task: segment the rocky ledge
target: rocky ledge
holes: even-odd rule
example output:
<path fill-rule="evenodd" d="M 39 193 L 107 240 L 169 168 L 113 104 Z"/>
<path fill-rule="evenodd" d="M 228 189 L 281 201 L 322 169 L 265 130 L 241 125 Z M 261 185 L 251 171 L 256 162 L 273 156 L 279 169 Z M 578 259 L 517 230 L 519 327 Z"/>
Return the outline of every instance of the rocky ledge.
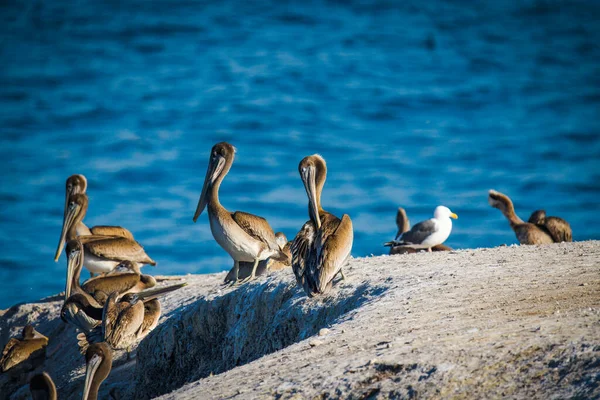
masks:
<path fill-rule="evenodd" d="M 291 270 L 284 270 L 234 289 L 221 286 L 226 273 L 166 278 L 161 286 L 185 279 L 189 285 L 163 298 L 161 324 L 139 344 L 131 361 L 118 352 L 110 375 L 101 388 L 100 398 L 175 399 L 222 398 L 304 399 L 348 398 L 352 399 L 401 398 L 487 398 L 491 397 L 570 398 L 600 398 L 600 242 L 592 241 L 539 246 L 518 246 L 352 259 L 346 270 L 347 281 L 340 281 L 329 296 L 319 299 L 308 299 L 296 285 Z M 85 364 L 77 349 L 76 330 L 62 323 L 58 315 L 62 302 L 58 296 L 32 303 L 16 305 L 0 313 L 0 342 L 2 346 L 29 322 L 50 339 L 44 368 L 56 382 L 60 399 L 81 398 Z M 26 377 L 15 378 L 0 374 L 1 398 L 29 399 Z"/>

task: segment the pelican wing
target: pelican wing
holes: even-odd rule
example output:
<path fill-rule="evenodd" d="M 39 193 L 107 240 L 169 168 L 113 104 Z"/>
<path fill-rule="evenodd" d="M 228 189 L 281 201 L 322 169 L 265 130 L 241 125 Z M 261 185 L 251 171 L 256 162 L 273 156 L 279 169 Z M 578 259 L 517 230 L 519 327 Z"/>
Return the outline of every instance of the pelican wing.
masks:
<path fill-rule="evenodd" d="M 135 287 L 140 281 L 140 275 L 135 273 L 122 273 L 124 274 L 109 275 L 91 279 L 87 281 L 82 285 L 82 289 L 93 296 L 96 291 L 100 291 L 107 293 L 118 292 L 119 294 L 123 294 Z"/>
<path fill-rule="evenodd" d="M 145 252 L 142 246 L 137 241 L 121 237 L 113 237 L 97 240 L 91 240 L 84 244 L 86 250 L 98 257 L 116 261 L 128 260 L 130 261 L 154 265 L 156 264 Z"/>
<path fill-rule="evenodd" d="M 353 242 L 353 232 L 352 221 L 348 215 L 344 214 L 341 221 L 336 218 L 323 229 L 323 244 L 317 251 L 319 256 L 316 265 L 317 268 L 311 271 L 317 293 L 324 293 L 331 282 L 349 258 Z"/>
<path fill-rule="evenodd" d="M 139 338 L 145 336 L 157 326 L 161 313 L 161 308 L 160 303 L 157 299 L 153 299 L 147 302 L 144 302 L 144 315 L 142 324 L 140 326 L 137 336 Z"/>
<path fill-rule="evenodd" d="M 3 372 L 7 370 L 18 363 L 23 360 L 15 360 L 15 354 L 19 354 L 16 350 L 21 342 L 21 341 L 15 338 L 11 338 L 5 346 L 3 350 L 2 357 L 0 360 L 0 366 Z"/>
<path fill-rule="evenodd" d="M 545 227 L 552 237 L 554 241 L 558 243 L 563 242 L 572 242 L 572 231 L 570 226 L 568 222 L 561 218 L 557 217 L 547 217 L 544 225 Z"/>
<path fill-rule="evenodd" d="M 91 232 L 93 235 L 114 236 L 128 238 L 126 239 L 134 240 L 133 234 L 127 229 L 119 226 L 105 226 L 101 225 L 99 226 L 95 226 L 91 228 Z"/>
<path fill-rule="evenodd" d="M 423 221 L 413 226 L 412 229 L 406 232 L 401 236 L 399 240 L 399 244 L 421 244 L 428 237 L 439 229 L 437 222 L 433 219 L 428 219 L 430 220 Z"/>
<path fill-rule="evenodd" d="M 291 243 L 290 249 L 292 257 L 292 268 L 296 277 L 297 281 L 300 286 L 305 287 L 305 273 L 310 269 L 309 264 L 316 262 L 316 257 L 312 257 L 313 246 L 316 235 L 316 230 L 313 222 L 309 219 L 303 226 Z"/>
<path fill-rule="evenodd" d="M 104 337 L 107 342 L 114 348 L 121 348 L 130 345 L 126 340 L 136 335 L 144 319 L 144 302 L 137 301 L 133 304 L 126 303 L 123 307 L 113 307 L 111 316 L 105 320 L 103 325 Z"/>
<path fill-rule="evenodd" d="M 273 230 L 270 226 L 266 219 L 244 212 L 237 211 L 231 214 L 234 221 L 249 235 L 258 240 L 267 244 L 270 249 L 274 250 L 278 250 L 280 249 Z"/>

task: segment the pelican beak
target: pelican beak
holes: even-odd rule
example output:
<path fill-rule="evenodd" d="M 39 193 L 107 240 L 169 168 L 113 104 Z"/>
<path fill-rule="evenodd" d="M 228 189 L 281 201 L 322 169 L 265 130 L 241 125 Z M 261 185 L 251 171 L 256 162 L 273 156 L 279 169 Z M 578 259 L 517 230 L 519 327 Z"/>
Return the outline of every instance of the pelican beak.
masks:
<path fill-rule="evenodd" d="M 207 204 L 208 200 L 208 192 L 212 187 L 215 181 L 222 171 L 225 165 L 225 158 L 221 156 L 211 157 L 207 170 L 203 187 L 196 211 L 193 218 L 193 221 L 196 222 L 197 218 L 201 215 L 205 208 Z"/>
<path fill-rule="evenodd" d="M 77 206 L 71 208 L 68 207 L 68 209 L 64 216 L 62 229 L 58 246 L 55 255 L 54 261 L 57 262 L 63 249 L 65 242 L 67 233 L 74 221 L 78 211 L 79 207 Z"/>
<path fill-rule="evenodd" d="M 458 215 L 454 213 L 452 213 L 451 212 L 450 217 L 454 219 L 458 219 Z"/>
<path fill-rule="evenodd" d="M 86 375 L 83 396 L 84 400 L 88 399 L 90 392 L 91 387 L 94 380 L 94 377 L 102 361 L 102 357 L 98 354 L 94 354 L 90 359 L 86 367 Z"/>
<path fill-rule="evenodd" d="M 74 271 L 79 265 L 81 255 L 79 251 L 77 254 L 71 255 L 68 256 L 67 265 L 67 277 L 65 291 L 65 301 L 70 297 L 71 293 L 72 283 Z"/>
<path fill-rule="evenodd" d="M 160 296 L 173 291 L 181 288 L 187 286 L 186 282 L 177 284 L 161 288 L 145 290 L 136 294 L 139 299 L 146 301 L 154 299 Z"/>
<path fill-rule="evenodd" d="M 316 172 L 314 166 L 310 166 L 304 168 L 301 173 L 301 177 L 305 187 L 305 189 L 309 199 L 309 214 L 311 218 L 317 226 L 317 230 L 321 228 L 321 224 L 318 207 L 317 201 L 316 190 L 315 178 Z"/>

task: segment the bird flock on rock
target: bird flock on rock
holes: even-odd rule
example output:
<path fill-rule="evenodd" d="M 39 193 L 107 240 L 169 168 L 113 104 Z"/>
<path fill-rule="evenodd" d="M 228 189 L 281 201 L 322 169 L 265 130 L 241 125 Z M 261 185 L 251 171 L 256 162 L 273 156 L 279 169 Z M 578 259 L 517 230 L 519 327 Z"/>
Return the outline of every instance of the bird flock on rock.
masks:
<path fill-rule="evenodd" d="M 77 328 L 80 351 L 85 356 L 86 374 L 82 391 L 84 399 L 96 399 L 100 385 L 111 372 L 113 350 L 127 349 L 127 356 L 134 345 L 145 337 L 157 326 L 161 313 L 160 297 L 187 285 L 183 283 L 157 288 L 157 279 L 140 271 L 144 265 L 156 265 L 130 231 L 120 226 L 96 226 L 89 229 L 83 221 L 88 210 L 87 179 L 78 173 L 67 178 L 62 228 L 54 260 L 58 260 L 64 248 L 67 260 L 64 302 L 60 314 L 62 321 Z M 215 241 L 233 258 L 233 266 L 225 278 L 225 285 L 234 286 L 249 282 L 268 272 L 292 270 L 298 285 L 310 297 L 326 295 L 331 289 L 337 275 L 345 279 L 343 269 L 350 258 L 353 242 L 353 226 L 349 215 L 336 216 L 323 208 L 321 197 L 327 175 L 327 166 L 324 158 L 317 154 L 307 156 L 299 162 L 298 169 L 308 200 L 308 218 L 291 242 L 282 232 L 275 233 L 266 219 L 246 212 L 228 210 L 220 203 L 219 190 L 234 161 L 236 150 L 230 143 L 222 142 L 212 146 L 202 190 L 193 219 L 194 223 L 207 210 L 209 226 Z M 444 245 L 452 230 L 452 220 L 459 217 L 445 206 L 437 206 L 432 218 L 411 226 L 405 210 L 399 207 L 396 220 L 398 232 L 394 239 L 383 244 L 390 247 L 390 254 L 414 253 L 421 251 L 446 251 L 451 249 Z M 488 203 L 503 213 L 521 244 L 541 244 L 572 241 L 571 228 L 565 220 L 557 217 L 547 217 L 544 210 L 536 210 L 525 223 L 516 214 L 510 197 L 491 189 L 488 194 Z M 43 364 L 48 338 L 29 325 L 23 328 L 21 339 L 11 338 L 4 348 L 0 362 L 2 372 L 17 371 L 22 374 Z M 30 377 L 30 391 L 34 399 L 57 399 L 57 390 L 49 374 L 43 371 Z M 80 278 L 84 266 L 92 276 L 82 284 Z"/>

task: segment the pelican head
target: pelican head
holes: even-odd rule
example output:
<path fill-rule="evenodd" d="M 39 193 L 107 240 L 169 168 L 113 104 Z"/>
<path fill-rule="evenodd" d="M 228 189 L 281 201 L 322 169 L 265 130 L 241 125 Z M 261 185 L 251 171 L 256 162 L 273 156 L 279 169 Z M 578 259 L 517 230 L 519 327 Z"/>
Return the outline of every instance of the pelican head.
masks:
<path fill-rule="evenodd" d="M 509 210 L 513 208 L 512 202 L 509 197 L 501 193 L 494 190 L 489 190 L 488 195 L 488 203 L 493 207 L 498 209 L 504 213 L 508 212 Z"/>
<path fill-rule="evenodd" d="M 453 213 L 450 209 L 444 206 L 438 206 L 434 211 L 434 218 L 438 219 L 445 218 L 449 218 L 458 219 L 458 218 L 457 214 Z"/>
<path fill-rule="evenodd" d="M 321 226 L 321 223 L 319 215 L 319 211 L 321 210 L 320 198 L 322 189 L 326 178 L 326 163 L 322 156 L 316 154 L 314 155 L 308 156 L 301 160 L 298 169 L 309 199 L 309 215 L 319 230 Z"/>
<path fill-rule="evenodd" d="M 67 209 L 68 203 L 71 196 L 76 194 L 85 193 L 87 188 L 87 180 L 85 176 L 80 174 L 74 174 L 69 177 L 66 181 L 66 185 L 65 208 L 65 214 Z"/>
<path fill-rule="evenodd" d="M 211 151 L 206 175 L 201 194 L 193 220 L 195 222 L 205 208 L 208 202 L 208 196 L 218 178 L 230 167 L 233 161 L 236 149 L 233 145 L 225 142 L 221 142 L 214 145 Z"/>
<path fill-rule="evenodd" d="M 61 318 L 65 323 L 69 323 L 75 326 L 84 332 L 89 332 L 102 321 L 102 308 L 95 308 L 84 295 L 80 293 L 76 293 L 68 298 L 65 302 L 61 310 Z"/>
<path fill-rule="evenodd" d="M 70 297 L 73 281 L 74 275 L 79 280 L 79 275 L 83 264 L 84 250 L 81 242 L 77 239 L 68 242 L 66 247 L 67 261 L 67 275 L 65 293 L 65 301 Z"/>
<path fill-rule="evenodd" d="M 97 343 L 91 344 L 88 348 L 85 355 L 86 361 L 86 375 L 83 396 L 84 400 L 97 398 L 97 393 L 101 383 L 108 377 L 112 367 L 112 351 L 106 342 Z"/>
<path fill-rule="evenodd" d="M 33 325 L 26 325 L 23 329 L 22 333 L 22 337 L 24 340 L 39 339 L 47 339 L 45 340 L 49 339 L 34 329 Z"/>
<path fill-rule="evenodd" d="M 282 251 L 288 242 L 288 240 L 287 238 L 283 232 L 277 232 L 275 235 L 275 236 L 277 243 Z"/>
<path fill-rule="evenodd" d="M 69 197 L 69 200 L 67 204 L 67 209 L 64 216 L 63 224 L 59 243 L 54 257 L 55 263 L 59 258 L 66 239 L 67 233 L 76 226 L 76 224 L 80 222 L 87 211 L 88 203 L 88 196 L 83 193 L 79 193 Z"/>
<path fill-rule="evenodd" d="M 528 221 L 530 223 L 532 223 L 538 225 L 543 225 L 546 221 L 546 214 L 545 210 L 535 210 L 531 215 Z"/>

